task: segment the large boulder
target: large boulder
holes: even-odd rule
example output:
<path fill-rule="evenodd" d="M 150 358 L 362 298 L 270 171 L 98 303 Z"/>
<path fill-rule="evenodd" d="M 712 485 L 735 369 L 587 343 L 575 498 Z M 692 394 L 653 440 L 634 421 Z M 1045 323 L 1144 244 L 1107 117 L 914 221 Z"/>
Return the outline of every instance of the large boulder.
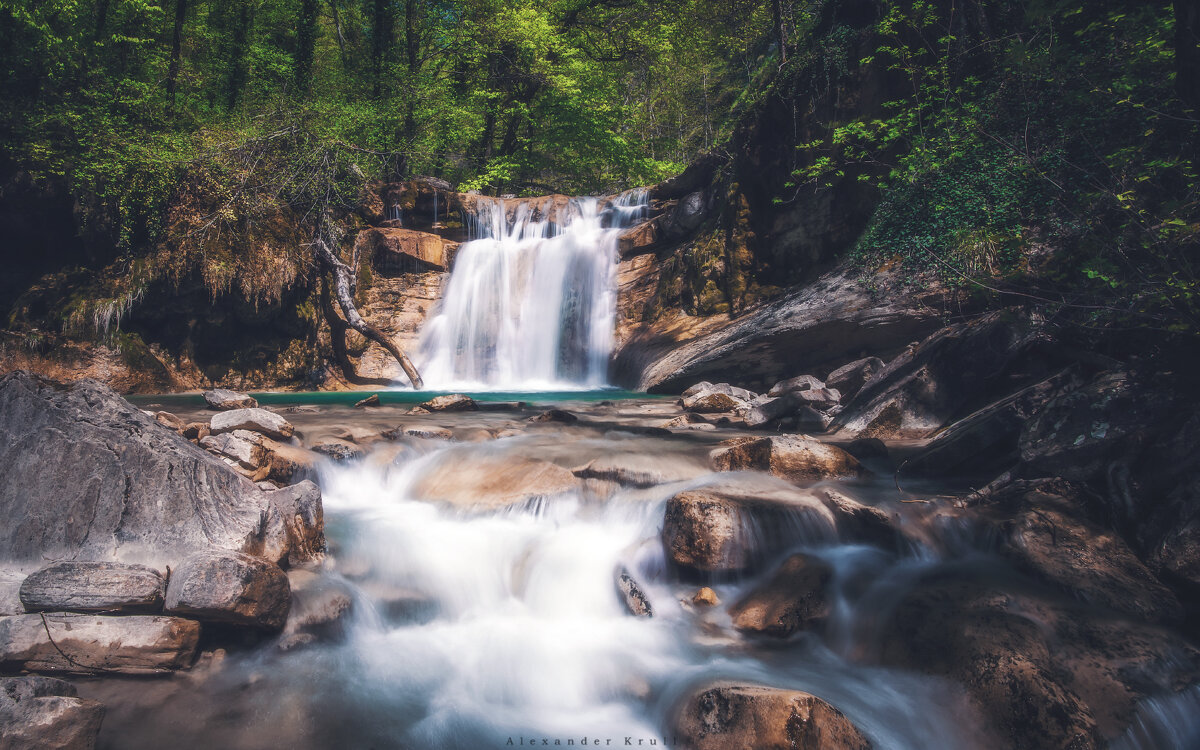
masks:
<path fill-rule="evenodd" d="M 674 734 L 685 746 L 694 750 L 730 750 L 734 748 L 752 748 L 760 750 L 868 750 L 873 746 L 844 714 L 826 702 L 808 693 L 756 685 L 717 683 L 692 693 L 675 709 Z"/>
<path fill-rule="evenodd" d="M 117 560 L 144 563 L 158 569 L 175 565 L 191 553 L 216 548 L 285 558 L 290 554 L 287 530 L 273 497 L 211 455 L 162 426 L 104 386 L 86 379 L 65 387 L 20 371 L 0 377 L 0 519 L 0 547 L 10 559 L 42 562 L 46 557 L 79 560 Z"/>
<path fill-rule="evenodd" d="M 1065 482 L 1044 482 L 1029 486 L 1019 482 L 993 501 L 994 505 L 983 510 L 995 518 L 1001 543 L 997 550 L 1024 572 L 1079 599 L 1143 621 L 1164 625 L 1179 624 L 1183 619 L 1182 606 L 1174 594 L 1154 577 L 1119 535 L 1087 518 L 1081 490 Z"/>
<path fill-rule="evenodd" d="M 836 538 L 837 519 L 823 499 L 814 494 L 775 487 L 728 483 L 712 485 L 677 493 L 667 501 L 661 537 L 668 561 L 687 574 L 703 577 L 718 577 L 752 570 L 786 545 L 802 541 L 817 542 Z"/>
<path fill-rule="evenodd" d="M 825 384 L 814 376 L 805 374 L 775 383 L 769 390 L 767 395 L 774 397 L 783 396 L 790 393 L 800 391 L 821 389 L 825 388 Z"/>
<path fill-rule="evenodd" d="M 968 577 L 947 576 L 926 580 L 907 592 L 879 625 L 882 664 L 950 678 L 963 686 L 1001 746 L 1027 748 L 1106 748 L 1103 736 L 1115 736 L 1128 726 L 1140 698 L 1182 688 L 1200 679 L 1200 653 L 1176 634 L 1122 618 L 1113 618 L 1089 608 L 1000 590 L 991 582 Z"/>
<path fill-rule="evenodd" d="M 209 408 L 220 411 L 258 407 L 258 402 L 249 395 L 236 392 L 231 390 L 219 388 L 204 392 L 203 397 Z"/>
<path fill-rule="evenodd" d="M 278 510 L 286 538 L 286 558 L 277 554 L 269 557 L 293 566 L 323 558 L 326 548 L 326 540 L 323 532 L 324 524 L 322 496 L 319 487 L 310 480 L 304 480 L 295 484 L 270 492 L 272 503 Z"/>
<path fill-rule="evenodd" d="M 728 412 L 746 406 L 755 395 L 751 392 L 725 384 L 720 384 L 716 386 L 711 386 L 682 397 L 681 402 L 682 407 L 689 412 L 702 413 Z"/>
<path fill-rule="evenodd" d="M 216 455 L 232 460 L 243 468 L 253 470 L 265 465 L 267 454 L 261 435 L 245 430 L 236 430 L 232 432 L 205 436 L 198 441 L 200 445 Z"/>
<path fill-rule="evenodd" d="M 266 451 L 266 464 L 269 478 L 282 483 L 294 483 L 304 481 L 316 476 L 320 459 L 318 454 L 308 449 L 268 439 L 263 440 L 263 446 Z"/>
<path fill-rule="evenodd" d="M 730 608 L 733 625 L 742 632 L 775 637 L 787 637 L 798 631 L 812 628 L 822 623 L 829 616 L 830 606 L 826 590 L 832 577 L 832 569 L 820 560 L 804 554 L 797 554 L 789 557 L 771 574 L 770 578 L 752 590 Z"/>
<path fill-rule="evenodd" d="M 840 448 L 800 435 L 780 435 L 782 436 L 738 438 L 723 443 L 709 454 L 714 471 L 762 470 L 792 482 L 809 482 L 835 478 L 852 478 L 861 476 L 865 471 L 855 458 Z"/>
<path fill-rule="evenodd" d="M 39 676 L 0 677 L 0 750 L 93 750 L 105 713 L 105 707 L 97 701 L 79 698 L 75 687 L 69 683 L 55 678 Z"/>
<path fill-rule="evenodd" d="M 62 561 L 43 568 L 26 578 L 20 589 L 21 602 L 26 612 L 55 611 L 120 613 L 154 613 L 162 610 L 166 583 L 160 572 L 146 566 L 104 562 L 86 562 Z"/>
<path fill-rule="evenodd" d="M 107 616 L 59 613 L 39 613 L 0 618 L 0 670 L 17 670 L 72 673 L 107 672 L 130 674 L 146 674 L 189 667 L 193 662 L 199 641 L 200 624 L 194 620 L 160 616 Z"/>
<path fill-rule="evenodd" d="M 1043 379 L 1049 374 L 1038 350 L 1044 339 L 1029 319 L 1009 312 L 997 312 L 974 320 L 947 326 L 904 352 L 875 374 L 835 418 L 833 426 L 835 430 L 862 437 L 893 439 L 928 437 L 957 417 L 962 416 L 1027 384 Z"/>
<path fill-rule="evenodd" d="M 213 416 L 209 426 L 212 435 L 243 430 L 259 433 L 278 440 L 290 438 L 294 433 L 294 428 L 282 415 L 260 408 L 244 408 L 222 412 Z"/>
<path fill-rule="evenodd" d="M 278 566 L 263 559 L 244 554 L 210 552 L 192 556 L 173 572 L 166 594 L 165 612 L 211 622 L 245 625 L 270 630 L 282 629 L 286 621 L 291 601 L 288 577 Z"/>

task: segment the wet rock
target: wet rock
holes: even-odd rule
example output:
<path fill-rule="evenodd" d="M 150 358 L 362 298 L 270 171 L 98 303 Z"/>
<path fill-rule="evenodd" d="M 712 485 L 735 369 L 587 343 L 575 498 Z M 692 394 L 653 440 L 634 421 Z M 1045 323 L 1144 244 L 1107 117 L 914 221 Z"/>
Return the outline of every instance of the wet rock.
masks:
<path fill-rule="evenodd" d="M 728 750 L 732 748 L 754 748 L 758 750 L 794 750 L 798 748 L 817 750 L 868 750 L 873 746 L 842 713 L 826 702 L 808 693 L 754 685 L 718 683 L 704 688 L 687 697 L 675 710 L 674 732 L 686 746 L 695 750 Z"/>
<path fill-rule="evenodd" d="M 746 427 L 755 429 L 769 426 L 776 423 L 782 418 L 795 413 L 801 406 L 800 402 L 789 395 L 784 395 L 780 397 L 760 397 L 751 402 L 743 418 Z"/>
<path fill-rule="evenodd" d="M 287 575 L 276 565 L 260 558 L 238 553 L 205 553 L 190 557 L 172 574 L 167 590 L 165 606 L 166 612 L 205 621 L 244 625 L 276 631 L 285 624 L 290 605 L 290 591 Z"/>
<path fill-rule="evenodd" d="M 0 618 L 0 669 L 45 672 L 85 673 L 92 671 L 138 674 L 186 668 L 193 662 L 199 640 L 200 623 L 176 617 L 134 615 L 114 617 L 84 614 L 44 613 Z"/>
<path fill-rule="evenodd" d="M 161 569 L 197 551 L 217 548 L 260 554 L 268 548 L 287 550 L 282 528 L 271 523 L 279 515 L 272 498 L 210 454 L 154 422 L 103 385 L 87 380 L 63 387 L 19 371 L 0 378 L 0 519 L 0 548 L 12 560 L 76 559 L 137 561 Z"/>
<path fill-rule="evenodd" d="M 433 466 L 414 486 L 414 494 L 427 500 L 446 503 L 465 508 L 495 508 L 527 505 L 550 497 L 579 490 L 579 480 L 568 470 L 550 462 L 509 455 L 483 455 L 465 461 L 459 456 L 446 456 L 444 462 Z M 454 468 L 449 470 L 451 461 Z"/>
<path fill-rule="evenodd" d="M 316 475 L 316 469 L 319 459 L 317 454 L 312 451 L 299 447 L 273 441 L 267 441 L 263 443 L 267 451 L 266 464 L 268 468 L 268 477 L 282 483 L 288 483 L 297 482 Z"/>
<path fill-rule="evenodd" d="M 762 489 L 732 485 L 715 485 L 677 493 L 667 501 L 661 538 L 668 561 L 686 572 L 703 576 L 723 575 L 752 570 L 782 546 L 808 534 L 812 540 L 833 536 L 837 521 L 832 511 L 817 497 L 809 493 Z"/>
<path fill-rule="evenodd" d="M 76 688 L 69 683 L 48 676 L 0 677 L 0 747 L 4 750 L 93 750 L 105 713 L 105 707 L 97 701 L 78 698 Z"/>
<path fill-rule="evenodd" d="M 313 451 L 339 462 L 355 461 L 361 459 L 366 453 L 356 444 L 344 440 L 336 439 L 325 439 L 311 446 Z"/>
<path fill-rule="evenodd" d="M 20 589 L 20 599 L 25 611 L 30 613 L 44 611 L 134 613 L 151 613 L 162 611 L 166 582 L 157 570 L 144 566 L 107 562 L 86 562 L 64 561 L 49 565 L 26 578 Z"/>
<path fill-rule="evenodd" d="M 216 435 L 241 430 L 256 432 L 278 440 L 289 438 L 294 434 L 294 427 L 280 415 L 260 408 L 245 408 L 225 411 L 213 416 L 209 424 L 211 435 Z"/>
<path fill-rule="evenodd" d="M 638 617 L 653 617 L 653 609 L 650 602 L 634 578 L 624 569 L 620 569 L 616 581 L 617 592 L 627 611 L 632 615 Z"/>
<path fill-rule="evenodd" d="M 1183 618 L 1182 606 L 1174 594 L 1157 580 L 1115 532 L 1103 528 L 1086 518 L 1080 492 L 1066 483 L 1045 483 L 1023 493 L 1018 487 L 1012 500 L 1000 499 L 996 504 L 1004 534 L 1000 552 L 1028 574 L 1087 602 L 1155 624 L 1179 624 Z"/>
<path fill-rule="evenodd" d="M 886 550 L 895 548 L 901 537 L 898 519 L 879 508 L 863 504 L 836 490 L 826 488 L 821 491 L 836 515 L 839 537 L 842 541 L 848 543 L 865 543 L 880 547 Z"/>
<path fill-rule="evenodd" d="M 271 492 L 272 505 L 277 509 L 286 539 L 286 558 L 277 555 L 270 558 L 293 566 L 322 559 L 327 544 L 323 531 L 323 507 L 321 489 L 310 480 L 304 480 Z"/>
<path fill-rule="evenodd" d="M 478 405 L 471 397 L 461 394 L 441 395 L 421 404 L 419 408 L 424 409 L 428 412 L 443 412 L 474 411 L 479 409 Z"/>
<path fill-rule="evenodd" d="M 258 402 L 251 396 L 226 389 L 216 389 L 204 392 L 203 397 L 209 408 L 221 411 L 239 409 L 254 408 L 258 407 Z"/>
<path fill-rule="evenodd" d="M 711 607 L 719 605 L 720 601 L 715 591 L 711 588 L 706 586 L 699 589 L 693 596 L 691 600 L 692 604 L 698 606 Z"/>
<path fill-rule="evenodd" d="M 834 429 L 858 436 L 887 439 L 928 437 L 965 410 L 970 411 L 1010 393 L 1013 387 L 1044 379 L 1048 374 L 1037 350 L 1043 339 L 1029 319 L 1007 312 L 996 312 L 971 321 L 946 326 L 897 357 L 874 375 L 834 420 Z"/>
<path fill-rule="evenodd" d="M 437 616 L 438 610 L 437 602 L 429 596 L 418 591 L 393 585 L 376 579 L 364 581 L 360 584 L 360 589 L 371 601 L 378 613 L 390 622 L 398 624 L 413 624 L 429 622 Z"/>
<path fill-rule="evenodd" d="M 793 428 L 802 432 L 813 433 L 821 433 L 827 431 L 834 418 L 829 414 L 824 413 L 808 405 L 802 405 L 792 414 Z"/>
<path fill-rule="evenodd" d="M 283 633 L 284 638 L 300 634 L 312 636 L 315 641 L 334 641 L 343 639 L 348 620 L 353 610 L 353 596 L 350 587 L 334 578 L 305 570 L 295 570 L 288 573 L 292 598 L 292 603 Z"/>
<path fill-rule="evenodd" d="M 378 394 L 372 394 L 372 395 L 358 401 L 354 404 L 355 408 L 370 407 L 379 406 L 381 402 Z"/>
<path fill-rule="evenodd" d="M 883 369 L 885 363 L 877 357 L 867 357 L 846 364 L 832 371 L 826 378 L 825 385 L 830 388 L 839 390 L 844 398 L 852 398 L 875 373 Z"/>
<path fill-rule="evenodd" d="M 426 427 L 414 427 L 406 428 L 403 433 L 406 436 L 420 439 L 433 440 L 453 441 L 455 438 L 454 432 L 448 428 L 432 426 Z"/>
<path fill-rule="evenodd" d="M 244 468 L 253 470 L 265 465 L 267 458 L 267 452 L 263 445 L 262 435 L 245 430 L 236 430 L 232 432 L 206 436 L 199 441 L 202 447 L 217 455 L 230 458 Z"/>
<path fill-rule="evenodd" d="M 865 472 L 858 461 L 839 448 L 798 434 L 757 438 L 737 438 L 723 443 L 710 453 L 710 463 L 715 471 L 737 471 L 753 469 L 767 471 L 788 481 L 807 482 L 833 478 L 851 478 L 860 476 Z"/>
<path fill-rule="evenodd" d="M 802 554 L 797 554 L 786 559 L 768 580 L 756 587 L 730 608 L 734 628 L 746 633 L 785 638 L 798 631 L 809 629 L 821 623 L 828 617 L 830 608 L 826 592 L 833 571 L 821 560 Z"/>
<path fill-rule="evenodd" d="M 532 417 L 527 420 L 532 423 L 554 423 L 571 424 L 579 421 L 577 416 L 565 410 L 557 409 L 550 409 Z"/>
<path fill-rule="evenodd" d="M 825 388 L 825 384 L 814 376 L 808 375 L 802 375 L 778 382 L 768 391 L 767 395 L 774 397 L 779 397 L 793 392 L 797 392 L 807 390 L 817 390 Z"/>
<path fill-rule="evenodd" d="M 604 456 L 594 459 L 584 466 L 573 469 L 571 473 L 582 479 L 596 479 L 615 482 L 623 486 L 648 487 L 695 478 L 707 472 L 701 467 L 679 461 L 667 461 L 662 457 L 643 454 L 618 454 Z"/>

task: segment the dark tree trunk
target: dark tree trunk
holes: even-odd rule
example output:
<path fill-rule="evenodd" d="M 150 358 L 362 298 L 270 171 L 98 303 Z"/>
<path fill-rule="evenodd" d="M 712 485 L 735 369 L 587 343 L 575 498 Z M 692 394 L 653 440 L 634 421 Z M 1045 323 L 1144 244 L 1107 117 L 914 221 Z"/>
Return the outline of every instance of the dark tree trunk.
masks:
<path fill-rule="evenodd" d="M 780 59 L 781 63 L 786 62 L 786 37 L 783 22 L 781 0 L 772 0 L 772 11 L 775 34 L 779 49 Z"/>
<path fill-rule="evenodd" d="M 184 23 L 187 11 L 187 0 L 176 0 L 171 52 L 166 84 L 166 89 L 172 108 L 176 101 L 176 90 L 181 61 L 181 49 Z"/>
<path fill-rule="evenodd" d="M 393 33 L 393 21 L 387 0 L 374 0 L 372 16 L 371 71 L 372 81 L 372 97 L 379 98 L 383 93 L 383 80 L 385 63 L 390 55 Z"/>
<path fill-rule="evenodd" d="M 227 82 L 226 93 L 226 107 L 231 110 L 235 108 L 241 96 L 248 74 L 246 58 L 249 50 L 250 28 L 253 21 L 252 7 L 249 3 L 241 4 L 235 23 L 231 47 L 230 66 Z"/>
<path fill-rule="evenodd" d="M 317 22 L 318 6 L 318 0 L 302 0 L 297 37 L 297 49 L 294 66 L 294 74 L 295 92 L 298 97 L 305 97 L 311 89 L 315 47 L 318 28 Z"/>
<path fill-rule="evenodd" d="M 1200 0 L 1174 0 L 1175 30 L 1176 89 L 1179 96 L 1189 107 L 1200 108 Z"/>

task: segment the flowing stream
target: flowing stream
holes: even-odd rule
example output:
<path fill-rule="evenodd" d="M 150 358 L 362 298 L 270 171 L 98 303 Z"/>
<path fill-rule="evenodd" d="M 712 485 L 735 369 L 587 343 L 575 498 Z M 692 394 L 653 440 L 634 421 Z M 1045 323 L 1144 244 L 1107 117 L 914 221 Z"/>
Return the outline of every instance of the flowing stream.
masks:
<path fill-rule="evenodd" d="M 595 388 L 606 384 L 616 306 L 617 237 L 621 230 L 646 214 L 646 191 L 636 189 L 603 204 L 595 198 L 574 199 L 550 218 L 536 214 L 531 204 L 479 199 L 476 215 L 468 216 L 469 240 L 460 248 L 440 306 L 423 330 L 419 357 L 421 371 L 429 388 L 480 390 L 556 390 L 564 388 Z"/>

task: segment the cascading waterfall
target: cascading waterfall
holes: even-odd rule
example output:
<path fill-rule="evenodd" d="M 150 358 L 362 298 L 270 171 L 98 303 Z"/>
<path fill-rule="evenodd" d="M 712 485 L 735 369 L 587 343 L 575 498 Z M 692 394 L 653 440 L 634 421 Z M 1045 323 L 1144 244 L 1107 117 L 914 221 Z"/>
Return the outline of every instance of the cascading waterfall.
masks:
<path fill-rule="evenodd" d="M 475 214 L 466 218 L 470 239 L 460 249 L 440 307 L 423 332 L 420 357 L 422 372 L 429 387 L 481 390 L 534 390 L 602 387 L 606 384 L 616 310 L 617 237 L 620 231 L 647 214 L 646 189 L 625 192 L 601 210 L 602 201 L 592 198 L 574 199 L 555 223 L 533 213 L 530 203 L 519 203 L 509 219 L 510 202 L 480 199 Z"/>

